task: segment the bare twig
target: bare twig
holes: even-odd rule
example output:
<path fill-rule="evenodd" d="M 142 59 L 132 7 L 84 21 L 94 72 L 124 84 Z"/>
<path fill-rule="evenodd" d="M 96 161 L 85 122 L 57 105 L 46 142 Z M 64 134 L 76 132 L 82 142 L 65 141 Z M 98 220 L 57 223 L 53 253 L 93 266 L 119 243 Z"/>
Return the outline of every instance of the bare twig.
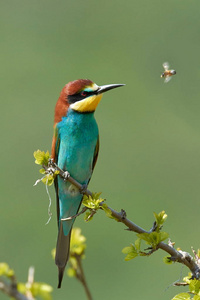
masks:
<path fill-rule="evenodd" d="M 28 298 L 28 299 L 33 300 L 34 300 L 34 298 L 31 292 L 31 288 L 34 282 L 34 275 L 35 271 L 34 267 L 30 267 L 28 271 L 28 279 L 26 284 L 26 288 L 27 288 L 26 294 Z"/>
<path fill-rule="evenodd" d="M 78 265 L 77 267 L 78 267 L 76 271 L 76 277 L 82 284 L 85 290 L 88 300 L 92 300 L 92 296 L 88 287 L 85 276 L 82 265 L 82 260 L 80 255 L 75 255 L 76 260 Z"/>
<path fill-rule="evenodd" d="M 84 207 L 83 208 L 80 212 L 75 215 L 65 218 L 62 218 L 61 221 L 64 221 L 71 220 L 77 217 L 85 212 L 88 208 Z"/>
<path fill-rule="evenodd" d="M 185 286 L 190 285 L 188 283 L 184 282 L 176 282 L 172 285 L 177 286 Z"/>

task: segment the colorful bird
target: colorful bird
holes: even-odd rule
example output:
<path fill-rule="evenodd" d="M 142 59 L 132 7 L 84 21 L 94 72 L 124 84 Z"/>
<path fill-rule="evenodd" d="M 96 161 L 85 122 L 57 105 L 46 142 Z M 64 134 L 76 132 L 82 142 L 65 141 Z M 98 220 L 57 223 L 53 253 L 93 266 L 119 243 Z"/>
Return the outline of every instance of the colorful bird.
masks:
<path fill-rule="evenodd" d="M 52 151 L 51 155 L 53 160 L 63 171 L 68 171 L 71 176 L 84 186 L 88 185 L 95 165 L 97 160 L 99 148 L 99 136 L 98 127 L 94 115 L 95 110 L 102 97 L 103 93 L 110 90 L 125 85 L 123 84 L 114 84 L 99 86 L 87 79 L 80 79 L 67 83 L 62 90 L 59 98 L 55 107 L 54 132 L 52 143 Z M 58 176 L 55 181 L 55 186 L 57 202 L 58 239 L 57 240 L 55 262 L 58 267 L 58 287 L 60 289 L 64 271 L 69 257 L 70 238 L 71 231 L 75 218 L 70 220 L 62 221 L 61 219 L 70 217 L 76 215 L 80 207 L 83 196 L 77 188 L 69 182 L 64 180 Z"/>
<path fill-rule="evenodd" d="M 165 71 L 161 74 L 161 78 L 165 78 L 164 81 L 164 83 L 167 83 L 169 80 L 170 82 L 171 76 L 176 74 L 176 71 L 172 69 L 173 70 L 169 70 L 169 64 L 170 63 L 166 62 L 164 64 L 163 62 L 163 67 Z"/>

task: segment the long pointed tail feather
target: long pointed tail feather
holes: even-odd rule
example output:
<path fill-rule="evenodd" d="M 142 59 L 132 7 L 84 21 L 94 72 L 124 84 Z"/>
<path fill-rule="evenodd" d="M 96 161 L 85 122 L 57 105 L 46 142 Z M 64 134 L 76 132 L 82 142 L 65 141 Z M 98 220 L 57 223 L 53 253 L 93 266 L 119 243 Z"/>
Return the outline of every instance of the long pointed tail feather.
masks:
<path fill-rule="evenodd" d="M 63 231 L 62 222 L 61 222 L 58 235 L 56 250 L 55 262 L 58 267 L 58 288 L 61 288 L 61 285 L 64 273 L 65 268 L 69 258 L 70 249 L 70 245 L 71 229 L 67 236 L 64 235 Z"/>

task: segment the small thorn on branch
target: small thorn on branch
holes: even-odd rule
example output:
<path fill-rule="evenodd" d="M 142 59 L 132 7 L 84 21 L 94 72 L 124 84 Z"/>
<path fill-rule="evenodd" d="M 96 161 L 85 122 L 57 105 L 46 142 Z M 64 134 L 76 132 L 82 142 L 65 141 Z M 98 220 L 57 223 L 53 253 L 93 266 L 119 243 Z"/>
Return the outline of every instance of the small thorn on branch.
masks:
<path fill-rule="evenodd" d="M 125 210 L 123 209 L 122 208 L 119 214 L 119 216 L 121 217 L 121 221 L 122 220 L 126 219 L 127 215 Z"/>
<path fill-rule="evenodd" d="M 155 232 L 157 228 L 157 224 L 155 220 L 153 224 L 153 225 L 149 232 L 149 233 L 154 232 Z"/>
<path fill-rule="evenodd" d="M 150 255 L 157 251 L 158 250 L 157 246 L 156 248 L 149 247 L 143 250 L 148 252 L 144 252 L 146 256 L 147 255 Z"/>
<path fill-rule="evenodd" d="M 168 240 L 168 245 L 173 248 L 174 248 L 175 242 L 172 242 L 170 238 Z"/>

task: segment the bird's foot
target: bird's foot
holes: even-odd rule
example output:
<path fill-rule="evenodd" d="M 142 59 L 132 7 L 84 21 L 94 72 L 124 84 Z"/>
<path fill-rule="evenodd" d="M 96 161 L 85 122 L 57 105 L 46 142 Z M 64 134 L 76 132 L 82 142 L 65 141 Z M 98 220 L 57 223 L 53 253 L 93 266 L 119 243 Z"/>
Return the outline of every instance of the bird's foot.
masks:
<path fill-rule="evenodd" d="M 70 176 L 69 172 L 67 171 L 65 171 L 63 175 L 64 175 L 63 179 L 65 180 L 63 181 L 67 181 Z"/>
<path fill-rule="evenodd" d="M 81 194 L 85 194 L 87 190 L 87 186 L 89 186 L 87 184 L 83 184 L 81 188 L 80 187 L 80 192 Z"/>

